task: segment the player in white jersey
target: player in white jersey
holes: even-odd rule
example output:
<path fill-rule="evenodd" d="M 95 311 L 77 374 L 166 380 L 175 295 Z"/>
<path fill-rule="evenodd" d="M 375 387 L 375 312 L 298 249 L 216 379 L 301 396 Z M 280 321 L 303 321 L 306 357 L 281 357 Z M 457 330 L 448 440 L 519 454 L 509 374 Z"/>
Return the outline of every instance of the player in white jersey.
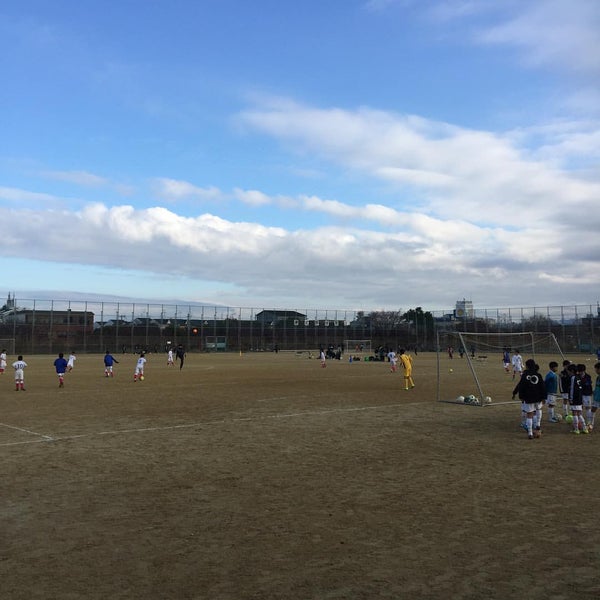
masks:
<path fill-rule="evenodd" d="M 16 391 L 20 390 L 25 391 L 24 384 L 24 370 L 27 366 L 27 363 L 23 360 L 23 356 L 19 355 L 17 360 L 12 365 L 15 371 L 15 379 Z"/>
<path fill-rule="evenodd" d="M 143 381 L 144 377 L 144 367 L 146 362 L 145 353 L 141 352 L 139 357 L 137 360 L 134 375 L 134 381 L 135 383 L 138 379 Z"/>
<path fill-rule="evenodd" d="M 6 349 L 2 349 L 2 351 L 0 354 L 0 375 L 3 374 L 6 368 L 7 364 L 7 358 Z"/>
<path fill-rule="evenodd" d="M 387 355 L 388 358 L 390 363 L 390 368 L 391 372 L 396 372 L 397 368 L 397 356 L 395 351 L 391 350 L 390 350 Z"/>
<path fill-rule="evenodd" d="M 512 366 L 513 370 L 512 379 L 515 380 L 515 378 L 520 379 L 523 372 L 523 359 L 520 354 L 518 349 L 515 349 L 511 361 Z"/>
<path fill-rule="evenodd" d="M 76 359 L 75 352 L 71 350 L 71 354 L 69 356 L 67 363 L 67 372 L 71 372 L 72 371 L 74 367 L 74 363 Z"/>
<path fill-rule="evenodd" d="M 322 369 L 323 368 L 325 368 L 327 366 L 326 361 L 326 357 L 325 352 L 323 348 L 321 348 L 320 351 L 319 356 Z"/>
<path fill-rule="evenodd" d="M 174 366 L 174 357 L 172 348 L 169 348 L 167 358 L 167 366 Z"/>

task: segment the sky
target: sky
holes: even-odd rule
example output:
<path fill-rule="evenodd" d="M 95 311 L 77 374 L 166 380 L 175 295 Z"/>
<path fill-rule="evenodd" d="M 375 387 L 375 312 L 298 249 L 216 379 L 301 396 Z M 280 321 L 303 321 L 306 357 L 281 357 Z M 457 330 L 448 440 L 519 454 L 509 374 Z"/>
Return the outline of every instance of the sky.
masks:
<path fill-rule="evenodd" d="M 0 293 L 28 297 L 112 297 L 222 304 L 241 307 L 375 309 L 396 310 L 453 308 L 458 299 L 469 298 L 476 308 L 595 303 L 600 299 L 600 2 L 593 0 L 60 0 L 6 0 L 0 4 Z"/>

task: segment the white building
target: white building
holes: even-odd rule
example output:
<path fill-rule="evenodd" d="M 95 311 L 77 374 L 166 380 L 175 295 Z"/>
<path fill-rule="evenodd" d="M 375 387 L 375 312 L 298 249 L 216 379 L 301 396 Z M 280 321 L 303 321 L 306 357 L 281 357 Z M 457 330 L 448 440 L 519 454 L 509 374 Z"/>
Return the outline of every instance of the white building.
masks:
<path fill-rule="evenodd" d="M 475 314 L 473 306 L 473 302 L 471 300 L 467 300 L 463 298 L 462 300 L 457 300 L 454 313 L 456 318 L 474 318 Z"/>

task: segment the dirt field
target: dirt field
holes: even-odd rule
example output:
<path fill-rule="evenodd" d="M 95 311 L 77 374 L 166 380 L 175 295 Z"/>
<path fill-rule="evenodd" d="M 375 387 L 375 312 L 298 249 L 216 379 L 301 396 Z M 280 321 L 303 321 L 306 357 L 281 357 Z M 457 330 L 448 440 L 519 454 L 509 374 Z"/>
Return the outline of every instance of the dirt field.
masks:
<path fill-rule="evenodd" d="M 421 353 L 415 360 L 415 390 L 403 391 L 401 373 L 392 374 L 385 363 L 330 361 L 324 370 L 304 353 L 189 356 L 183 370 L 167 368 L 165 356 L 149 354 L 145 381 L 133 383 L 134 355 L 118 356 L 114 379 L 103 378 L 102 356 L 80 356 L 61 390 L 52 366 L 54 357 L 26 357 L 26 392 L 14 392 L 12 369 L 0 377 L 0 479 L 1 483 L 0 594 L 1 599 L 286 599 L 583 599 L 600 597 L 600 533 L 596 515 L 600 499 L 600 432 L 585 436 L 570 435 L 567 424 L 545 424 L 542 439 L 529 441 L 519 427 L 519 406 L 514 404 L 476 408 L 436 402 L 436 356 Z M 509 400 L 513 383 L 496 360 L 480 367 L 492 384 L 494 401 Z M 470 373 L 454 358 L 453 379 L 461 390 L 472 387 Z M 569 357 L 586 363 L 593 374 L 590 357 Z"/>

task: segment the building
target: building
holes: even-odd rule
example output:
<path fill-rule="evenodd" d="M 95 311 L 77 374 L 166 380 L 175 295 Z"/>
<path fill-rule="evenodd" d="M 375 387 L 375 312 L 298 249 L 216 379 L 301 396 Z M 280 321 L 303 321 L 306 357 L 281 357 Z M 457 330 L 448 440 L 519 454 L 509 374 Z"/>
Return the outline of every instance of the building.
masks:
<path fill-rule="evenodd" d="M 475 312 L 473 306 L 473 302 L 469 300 L 464 299 L 458 300 L 455 307 L 454 314 L 455 318 L 460 319 L 465 319 L 463 318 L 472 319 L 475 317 Z"/>
<path fill-rule="evenodd" d="M 294 320 L 300 320 L 304 321 L 306 318 L 305 314 L 290 310 L 263 310 L 256 314 L 256 321 L 265 324 L 271 325 L 287 321 L 291 319 Z"/>

